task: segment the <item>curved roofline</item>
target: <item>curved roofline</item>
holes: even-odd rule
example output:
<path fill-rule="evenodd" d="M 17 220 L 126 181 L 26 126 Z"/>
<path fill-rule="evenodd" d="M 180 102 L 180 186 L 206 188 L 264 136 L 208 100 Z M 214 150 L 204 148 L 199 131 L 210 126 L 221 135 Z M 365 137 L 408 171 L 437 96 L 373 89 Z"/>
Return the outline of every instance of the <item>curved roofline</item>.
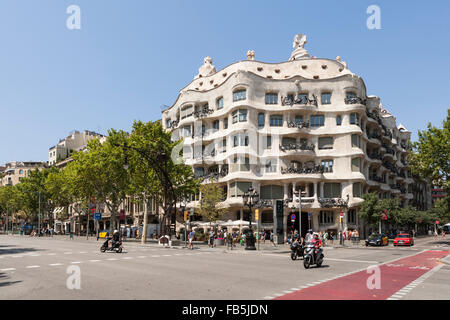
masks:
<path fill-rule="evenodd" d="M 219 70 L 217 70 L 214 74 L 203 77 L 200 78 L 205 79 L 207 79 L 226 69 L 231 66 L 242 62 L 259 63 L 267 65 L 278 65 L 306 60 L 324 60 L 336 63 L 340 65 L 345 69 L 349 69 L 341 62 L 333 59 L 325 58 L 310 58 L 304 59 L 289 61 L 277 62 L 264 62 L 256 60 L 240 60 L 232 63 Z M 179 98 L 181 94 L 181 92 L 191 85 L 195 81 L 199 79 L 199 78 L 195 78 L 186 85 L 186 86 L 179 90 L 179 93 L 176 100 L 170 107 L 165 109 L 161 111 L 162 113 L 170 109 L 175 105 Z M 272 79 L 275 80 L 286 80 L 291 79 L 296 76 L 299 76 L 306 80 L 310 80 L 299 75 L 295 75 L 291 77 L 284 79 Z M 210 92 L 208 91 L 218 88 L 217 87 L 207 90 L 201 92 Z M 236 73 L 235 71 L 229 75 L 228 79 L 232 75 Z M 187 90 L 186 92 L 192 91 L 195 92 L 200 92 L 194 90 Z M 258 75 L 250 71 L 246 71 L 252 73 L 258 76 Z M 339 77 L 333 78 L 326 78 L 329 79 L 335 79 Z M 365 90 L 367 88 L 363 82 Z M 223 82 L 220 86 L 228 80 Z"/>

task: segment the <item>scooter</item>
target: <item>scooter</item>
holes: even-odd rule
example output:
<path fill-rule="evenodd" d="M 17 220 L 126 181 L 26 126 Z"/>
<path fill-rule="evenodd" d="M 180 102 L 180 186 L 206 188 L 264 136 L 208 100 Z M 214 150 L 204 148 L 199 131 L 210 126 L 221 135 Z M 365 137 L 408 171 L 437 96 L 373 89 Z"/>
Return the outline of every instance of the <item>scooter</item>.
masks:
<path fill-rule="evenodd" d="M 320 251 L 318 252 L 319 258 L 318 256 L 316 261 L 315 257 L 315 253 L 314 255 L 315 247 L 315 246 L 313 242 L 309 242 L 305 245 L 303 262 L 304 268 L 308 269 L 311 265 L 317 265 L 319 268 L 322 264 L 324 257 L 323 253 Z"/>
<path fill-rule="evenodd" d="M 291 245 L 291 259 L 294 260 L 298 259 L 296 258 L 301 256 L 302 258 L 304 255 L 304 247 L 302 246 L 297 242 L 293 242 Z"/>
<path fill-rule="evenodd" d="M 123 248 L 122 246 L 122 242 L 121 240 L 114 245 L 109 246 L 108 244 L 109 240 L 108 240 L 104 242 L 100 249 L 101 252 L 112 251 L 114 251 L 118 253 L 121 253 Z"/>

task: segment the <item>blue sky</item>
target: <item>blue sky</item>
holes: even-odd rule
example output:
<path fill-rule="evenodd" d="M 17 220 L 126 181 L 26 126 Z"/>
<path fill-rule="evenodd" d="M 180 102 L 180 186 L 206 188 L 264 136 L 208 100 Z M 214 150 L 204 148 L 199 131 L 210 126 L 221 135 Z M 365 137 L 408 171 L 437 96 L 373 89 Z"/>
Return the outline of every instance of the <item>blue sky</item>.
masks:
<path fill-rule="evenodd" d="M 292 41 L 295 33 L 305 33 L 308 37 L 307 51 L 312 55 L 325 58 L 341 56 L 351 70 L 363 78 L 369 94 L 379 95 L 386 107 L 417 137 L 417 130 L 426 128 L 428 122 L 440 126 L 449 106 L 450 95 L 449 70 L 450 1 L 389 1 L 371 0 L 314 1 L 186 0 L 174 1 L 124 0 L 1 0 L 0 5 L 0 164 L 9 161 L 48 160 L 48 149 L 73 130 L 90 130 L 104 133 L 110 128 L 130 130 L 134 118 L 145 121 L 159 119 L 161 106 L 173 104 L 179 91 L 194 78 L 205 56 L 211 56 L 216 67 L 220 69 L 235 61 L 246 59 L 247 49 L 256 50 L 256 60 L 270 62 L 287 61 L 292 50 Z M 381 9 L 381 30 L 370 30 L 366 28 L 367 6 L 377 4 Z M 67 15 L 66 10 L 69 5 L 78 5 L 81 10 L 81 30 L 69 30 L 66 26 Z"/>

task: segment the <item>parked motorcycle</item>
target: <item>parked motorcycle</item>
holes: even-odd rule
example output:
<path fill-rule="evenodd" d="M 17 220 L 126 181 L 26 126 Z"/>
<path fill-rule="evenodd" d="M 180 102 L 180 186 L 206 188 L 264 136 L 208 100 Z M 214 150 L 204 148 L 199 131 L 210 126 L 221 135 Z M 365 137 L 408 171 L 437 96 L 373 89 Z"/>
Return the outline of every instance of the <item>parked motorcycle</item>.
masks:
<path fill-rule="evenodd" d="M 317 265 L 317 267 L 321 267 L 324 257 L 322 251 L 318 252 L 319 257 L 315 258 L 314 250 L 315 252 L 315 246 L 313 242 L 307 242 L 304 249 L 304 255 L 303 262 L 304 268 L 308 269 L 311 265 Z"/>
<path fill-rule="evenodd" d="M 121 253 L 123 248 L 122 245 L 122 241 L 116 242 L 116 244 L 114 245 L 109 246 L 108 244 L 109 240 L 108 240 L 101 246 L 100 251 L 103 252 L 110 251 L 114 251 L 118 253 Z"/>
<path fill-rule="evenodd" d="M 291 245 L 291 258 L 292 260 L 296 260 L 299 257 L 303 257 L 304 253 L 304 249 L 302 245 L 301 245 L 297 242 L 293 242 Z"/>

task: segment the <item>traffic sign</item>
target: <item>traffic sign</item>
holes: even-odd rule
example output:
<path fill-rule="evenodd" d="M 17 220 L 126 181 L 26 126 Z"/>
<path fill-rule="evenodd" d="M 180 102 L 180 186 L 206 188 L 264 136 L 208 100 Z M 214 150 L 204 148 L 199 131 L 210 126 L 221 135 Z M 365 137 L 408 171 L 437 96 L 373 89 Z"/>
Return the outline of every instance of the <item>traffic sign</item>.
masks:
<path fill-rule="evenodd" d="M 341 211 L 340 213 L 340 217 L 343 217 L 344 216 L 344 212 Z"/>
<path fill-rule="evenodd" d="M 311 212 L 308 212 L 308 220 L 311 220 Z"/>
<path fill-rule="evenodd" d="M 94 220 L 98 220 L 97 221 L 102 219 L 102 213 L 95 213 L 94 216 Z"/>
<path fill-rule="evenodd" d="M 296 215 L 295 214 L 291 214 L 290 218 L 291 220 L 291 222 L 295 222 L 296 218 Z"/>

